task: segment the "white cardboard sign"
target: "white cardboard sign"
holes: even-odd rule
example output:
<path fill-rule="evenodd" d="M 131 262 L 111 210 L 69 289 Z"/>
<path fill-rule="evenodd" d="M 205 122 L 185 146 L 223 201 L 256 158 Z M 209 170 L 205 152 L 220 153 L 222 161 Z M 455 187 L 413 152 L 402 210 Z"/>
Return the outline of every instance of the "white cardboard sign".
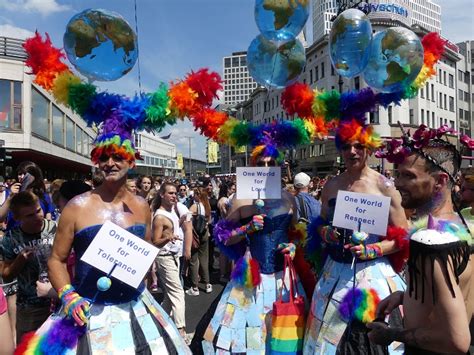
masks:
<path fill-rule="evenodd" d="M 339 190 L 337 197 L 333 222 L 333 226 L 344 228 L 357 231 L 360 221 L 361 225 L 361 231 L 385 237 L 387 229 L 390 205 L 391 198 L 386 196 L 366 194 Z"/>
<path fill-rule="evenodd" d="M 237 188 L 236 189 L 237 199 L 281 199 L 281 167 L 236 167 Z"/>
<path fill-rule="evenodd" d="M 158 249 L 151 244 L 109 221 L 106 221 L 103 225 L 81 258 L 81 260 L 102 271 L 108 274 L 114 265 L 117 264 L 111 275 L 113 277 L 135 288 L 139 286 L 150 266 L 158 253 Z"/>

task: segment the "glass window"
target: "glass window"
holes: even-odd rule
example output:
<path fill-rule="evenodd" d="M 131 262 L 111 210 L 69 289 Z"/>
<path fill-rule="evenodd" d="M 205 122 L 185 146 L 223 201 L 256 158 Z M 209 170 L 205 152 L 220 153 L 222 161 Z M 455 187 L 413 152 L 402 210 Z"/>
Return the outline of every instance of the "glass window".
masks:
<path fill-rule="evenodd" d="M 393 117 L 392 116 L 392 107 L 390 104 L 388 107 L 388 120 L 389 124 L 392 124 Z"/>
<path fill-rule="evenodd" d="M 73 120 L 68 117 L 66 119 L 66 147 L 71 150 L 75 150 L 75 125 L 73 121 Z"/>
<path fill-rule="evenodd" d="M 78 127 L 76 129 L 76 149 L 77 153 L 82 154 L 82 134 L 83 130 Z"/>
<path fill-rule="evenodd" d="M 53 105 L 52 110 L 52 138 L 53 142 L 62 146 L 64 145 L 64 134 L 63 136 L 64 128 L 64 116 L 63 112 Z"/>
<path fill-rule="evenodd" d="M 373 111 L 375 112 L 370 112 L 369 116 L 370 118 L 370 123 L 373 124 L 379 124 L 379 112 L 377 111 Z"/>
<path fill-rule="evenodd" d="M 36 134 L 44 138 L 49 139 L 49 101 L 33 87 L 32 94 L 32 117 L 31 119 L 32 133 Z"/>
<path fill-rule="evenodd" d="M 449 99 L 449 110 L 452 112 L 454 112 L 454 97 L 450 96 Z"/>
<path fill-rule="evenodd" d="M 0 128 L 9 128 L 9 122 L 11 110 L 11 88 L 10 81 L 6 80 L 0 80 Z"/>
<path fill-rule="evenodd" d="M 323 61 L 321 64 L 321 78 L 324 78 L 325 74 L 325 64 Z"/>
<path fill-rule="evenodd" d="M 449 87 L 452 88 L 454 87 L 454 76 L 451 74 L 449 74 Z"/>
<path fill-rule="evenodd" d="M 231 59 L 229 58 L 225 58 L 224 60 L 224 64 L 226 68 L 231 66 Z"/>

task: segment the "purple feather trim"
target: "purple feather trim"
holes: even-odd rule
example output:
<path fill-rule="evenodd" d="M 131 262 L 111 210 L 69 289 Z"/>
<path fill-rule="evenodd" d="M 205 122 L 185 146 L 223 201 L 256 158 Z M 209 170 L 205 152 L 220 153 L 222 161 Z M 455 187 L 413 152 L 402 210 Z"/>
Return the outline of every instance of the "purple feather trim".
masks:
<path fill-rule="evenodd" d="M 218 222 L 214 228 L 213 237 L 221 252 L 229 258 L 233 260 L 237 260 L 245 253 L 246 247 L 246 243 L 243 241 L 239 243 L 227 246 L 225 243 L 231 237 L 232 231 L 241 226 L 233 221 L 223 219 Z"/>
<path fill-rule="evenodd" d="M 77 326 L 73 320 L 68 318 L 64 318 L 55 321 L 45 335 L 41 343 L 41 353 L 53 355 L 62 355 L 67 351 L 75 348 L 81 336 L 85 334 L 87 327 L 85 326 Z"/>
<path fill-rule="evenodd" d="M 351 289 L 347 292 L 339 306 L 339 312 L 344 321 L 349 321 L 354 318 L 354 314 L 357 307 L 361 302 L 361 300 L 364 296 L 361 290 L 357 288 Z"/>

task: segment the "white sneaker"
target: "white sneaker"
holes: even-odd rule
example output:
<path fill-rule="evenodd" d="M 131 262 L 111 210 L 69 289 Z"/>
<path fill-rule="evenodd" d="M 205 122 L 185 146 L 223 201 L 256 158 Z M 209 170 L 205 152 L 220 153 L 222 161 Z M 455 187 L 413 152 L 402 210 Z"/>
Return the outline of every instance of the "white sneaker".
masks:
<path fill-rule="evenodd" d="M 213 289 L 212 285 L 210 284 L 206 284 L 205 291 L 207 293 L 212 293 Z"/>
<path fill-rule="evenodd" d="M 186 294 L 190 295 L 191 296 L 199 296 L 199 289 L 197 288 L 192 287 L 187 290 L 186 289 Z"/>

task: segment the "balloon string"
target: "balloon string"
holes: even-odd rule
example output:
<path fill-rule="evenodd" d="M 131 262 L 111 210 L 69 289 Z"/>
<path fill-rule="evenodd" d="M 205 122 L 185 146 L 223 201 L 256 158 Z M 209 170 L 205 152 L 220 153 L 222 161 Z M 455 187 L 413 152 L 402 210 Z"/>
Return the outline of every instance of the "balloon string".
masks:
<path fill-rule="evenodd" d="M 138 21 L 137 16 L 137 0 L 134 0 L 135 29 L 135 31 L 137 38 L 136 44 L 137 48 L 137 61 L 138 77 L 139 91 L 141 91 L 141 77 L 140 62 L 139 43 Z"/>

